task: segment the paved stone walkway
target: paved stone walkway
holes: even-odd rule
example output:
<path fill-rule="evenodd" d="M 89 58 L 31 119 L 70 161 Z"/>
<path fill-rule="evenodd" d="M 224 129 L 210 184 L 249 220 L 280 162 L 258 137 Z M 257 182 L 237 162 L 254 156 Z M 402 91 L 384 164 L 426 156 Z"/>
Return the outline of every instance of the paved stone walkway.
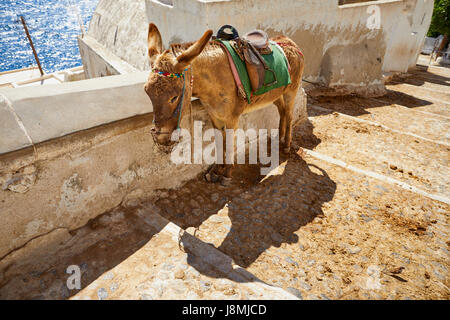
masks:
<path fill-rule="evenodd" d="M 70 233 L 63 230 L 54 235 L 55 248 L 47 252 L 36 252 L 36 256 L 10 267 L 2 277 L 9 279 L 0 290 L 0 298 L 54 299 L 71 297 L 75 299 L 450 299 L 449 215 L 450 209 L 449 173 L 450 113 L 450 70 L 433 66 L 427 70 L 420 66 L 408 76 L 394 77 L 386 96 L 378 98 L 347 97 L 310 99 L 308 109 L 309 121 L 294 130 L 293 151 L 281 159 L 280 166 L 268 176 L 259 176 L 259 166 L 241 165 L 235 169 L 231 186 L 207 183 L 202 177 L 192 180 L 178 190 L 160 190 L 155 198 L 140 203 L 131 202 L 91 221 L 87 226 Z M 67 265 L 81 265 L 82 290 L 68 290 L 65 284 Z"/>
<path fill-rule="evenodd" d="M 449 141 L 450 71 L 444 77 L 441 70 L 436 74 L 432 68 L 429 74 L 420 69 L 405 80 L 408 85 L 388 85 L 388 95 L 377 99 L 367 99 L 355 97 L 327 98 L 310 101 L 309 110 L 310 122 L 297 129 L 294 141 L 296 149 L 271 177 L 258 177 L 258 167 L 241 166 L 235 170 L 233 184 L 228 187 L 208 184 L 200 178 L 175 191 L 163 191 L 153 210 L 185 229 L 196 229 L 195 237 L 214 246 L 232 258 L 234 262 L 269 284 L 295 293 L 305 299 L 448 299 L 450 295 L 449 262 L 449 207 L 450 197 L 448 181 Z M 341 166 L 325 161 L 330 157 L 345 163 Z M 420 84 L 425 84 L 424 88 L 411 88 Z M 358 171 L 349 169 L 349 164 Z M 416 74 L 421 77 L 418 84 Z"/>

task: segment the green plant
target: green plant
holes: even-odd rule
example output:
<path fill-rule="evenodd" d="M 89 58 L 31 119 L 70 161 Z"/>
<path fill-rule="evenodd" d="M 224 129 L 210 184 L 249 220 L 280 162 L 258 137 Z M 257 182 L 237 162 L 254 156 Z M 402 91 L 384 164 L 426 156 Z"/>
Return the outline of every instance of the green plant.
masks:
<path fill-rule="evenodd" d="M 431 37 L 435 37 L 441 34 L 444 35 L 450 35 L 450 0 L 435 0 L 434 6 L 434 10 L 430 27 L 428 34 Z"/>

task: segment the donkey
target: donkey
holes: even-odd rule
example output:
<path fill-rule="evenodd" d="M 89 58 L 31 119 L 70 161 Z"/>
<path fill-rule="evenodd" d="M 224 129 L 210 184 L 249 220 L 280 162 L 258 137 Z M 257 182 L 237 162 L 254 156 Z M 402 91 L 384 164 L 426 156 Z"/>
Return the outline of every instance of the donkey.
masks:
<path fill-rule="evenodd" d="M 208 29 L 198 41 L 180 44 L 172 44 L 169 49 L 164 50 L 161 35 L 156 25 L 150 23 L 148 33 L 148 53 L 152 70 L 144 87 L 152 103 L 154 111 L 154 125 L 152 133 L 156 143 L 165 146 L 171 144 L 171 135 L 179 126 L 181 119 L 185 114 L 192 97 L 198 98 L 210 117 L 214 128 L 220 130 L 224 140 L 222 145 L 226 146 L 226 129 L 237 129 L 239 121 L 241 115 L 267 106 L 273 103 L 277 106 L 280 115 L 279 130 L 279 137 L 285 153 L 289 152 L 291 145 L 293 112 L 295 99 L 301 85 L 304 68 L 304 58 L 295 42 L 285 36 L 279 36 L 271 39 L 280 45 L 289 61 L 290 69 L 291 83 L 287 86 L 275 89 L 261 95 L 253 96 L 250 104 L 244 99 L 238 95 L 234 79 L 225 50 L 216 41 L 210 41 L 213 31 Z M 233 165 L 229 164 L 214 165 L 210 172 L 221 181 L 230 181 L 232 174 Z M 232 144 L 234 146 L 234 138 Z"/>

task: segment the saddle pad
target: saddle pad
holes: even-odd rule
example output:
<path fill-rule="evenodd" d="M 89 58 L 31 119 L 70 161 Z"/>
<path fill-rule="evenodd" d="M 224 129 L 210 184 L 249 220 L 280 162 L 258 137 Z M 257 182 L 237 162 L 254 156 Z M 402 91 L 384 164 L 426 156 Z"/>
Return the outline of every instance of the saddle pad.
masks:
<path fill-rule="evenodd" d="M 250 104 L 252 95 L 260 95 L 268 92 L 274 89 L 289 85 L 291 82 L 289 71 L 288 62 L 284 53 L 280 47 L 271 43 L 270 44 L 273 53 L 262 55 L 262 56 L 266 62 L 268 67 L 274 71 L 276 75 L 277 83 L 269 86 L 264 86 L 255 92 L 252 92 L 250 81 L 244 61 L 240 57 L 231 44 L 227 41 L 219 39 L 214 40 L 223 44 L 230 54 L 237 70 L 247 98 L 248 103 Z M 272 83 L 274 80 L 272 72 L 266 70 L 265 75 L 265 83 Z"/>

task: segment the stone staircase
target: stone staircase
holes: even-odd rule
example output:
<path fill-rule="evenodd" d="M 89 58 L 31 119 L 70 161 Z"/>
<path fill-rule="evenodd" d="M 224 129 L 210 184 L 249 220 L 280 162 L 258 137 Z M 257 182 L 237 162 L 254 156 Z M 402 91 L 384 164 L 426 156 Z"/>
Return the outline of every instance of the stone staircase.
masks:
<path fill-rule="evenodd" d="M 311 99 L 308 110 L 309 122 L 296 129 L 295 143 L 297 151 L 282 159 L 282 164 L 267 177 L 259 177 L 256 166 L 240 166 L 234 173 L 232 186 L 211 185 L 200 179 L 194 179 L 178 190 L 161 190 L 157 199 L 136 206 L 136 215 L 158 231 L 144 246 L 120 264 L 108 271 L 77 294 L 71 299 L 371 299 L 444 299 L 449 297 L 449 207 L 448 168 L 450 113 L 449 70 L 431 68 L 426 72 L 419 67 L 413 74 L 388 85 L 388 95 L 378 99 L 352 97 Z M 419 90 L 409 86 L 421 86 Z"/>
<path fill-rule="evenodd" d="M 402 78 L 394 77 L 387 86 L 388 94 L 380 98 L 340 97 L 311 98 L 308 107 L 309 121 L 296 128 L 293 142 L 295 150 L 280 160 L 281 165 L 266 176 L 259 176 L 259 166 L 243 165 L 236 167 L 231 185 L 209 184 L 201 177 L 191 180 L 178 190 L 160 190 L 155 198 L 127 203 L 93 220 L 84 227 L 72 232 L 61 230 L 55 235 L 51 249 L 36 251 L 35 255 L 8 270 L 9 281 L 0 289 L 0 298 L 51 299 L 64 298 L 83 299 L 446 299 L 450 296 L 449 261 L 449 194 L 450 70 L 433 66 L 427 70 L 420 66 L 413 73 Z M 68 290 L 66 284 L 69 275 L 65 271 L 69 265 L 80 266 L 82 290 Z M 33 241 L 30 246 L 40 247 Z"/>

